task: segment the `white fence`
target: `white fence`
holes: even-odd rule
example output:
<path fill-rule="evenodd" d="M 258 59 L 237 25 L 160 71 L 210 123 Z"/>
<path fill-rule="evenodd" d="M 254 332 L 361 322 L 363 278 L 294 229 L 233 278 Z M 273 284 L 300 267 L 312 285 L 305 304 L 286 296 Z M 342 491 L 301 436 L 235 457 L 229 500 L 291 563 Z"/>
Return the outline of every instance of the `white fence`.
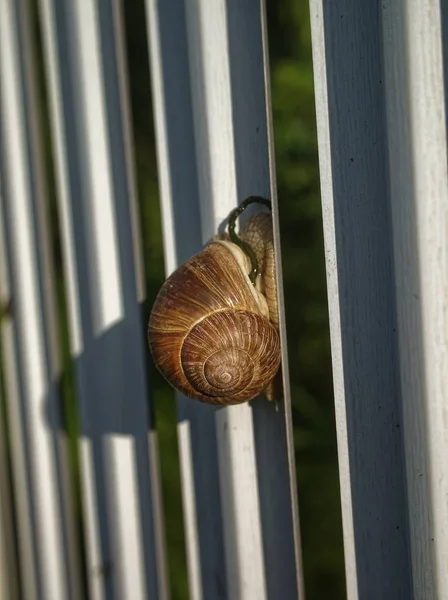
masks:
<path fill-rule="evenodd" d="M 0 0 L 0 260 L 1 340 L 7 422 L 0 422 L 0 600 L 169 599 L 156 427 L 152 421 L 151 384 L 147 377 L 144 321 L 141 306 L 145 298 L 136 191 L 122 7 L 121 0 L 37 0 L 50 124 L 70 331 L 70 347 L 80 425 L 79 447 L 84 535 L 81 548 L 73 499 L 73 477 L 61 412 L 61 364 L 46 185 L 33 27 L 28 0 Z M 437 0 L 342 0 L 338 2 L 310 0 L 330 313 L 348 598 L 352 600 L 444 600 L 448 593 L 448 197 L 444 70 L 446 17 Z M 281 308 L 283 299 L 264 0 L 145 0 L 163 223 L 166 274 L 199 249 L 215 232 L 239 200 L 254 194 L 272 197 Z M 278 407 L 259 399 L 249 405 L 217 409 L 177 396 L 178 432 L 190 600 L 277 600 L 304 599 L 284 314 L 280 309 L 284 400 Z"/>
<path fill-rule="evenodd" d="M 348 595 L 350 599 L 403 598 L 441 600 L 448 597 L 448 344 L 448 196 L 444 69 L 447 15 L 438 0 L 332 1 L 310 0 L 328 284 Z"/>
<path fill-rule="evenodd" d="M 157 437 L 147 405 L 151 397 L 147 377 L 145 341 L 146 324 L 141 318 L 141 304 L 145 297 L 137 215 L 122 8 L 119 1 L 71 0 L 42 0 L 37 3 L 43 50 L 70 331 L 70 343 L 80 423 L 79 445 L 85 549 L 78 546 L 75 532 L 70 470 L 60 413 L 60 363 L 48 221 L 32 25 L 27 0 L 0 0 L 2 167 L 2 302 L 6 308 L 2 323 L 6 396 L 17 519 L 17 564 L 2 581 L 4 597 L 20 597 L 6 590 L 20 582 L 22 598 L 49 600 L 118 598 L 131 600 L 170 597 L 165 560 L 163 512 L 159 487 Z M 147 0 L 147 10 L 167 274 L 203 245 L 241 198 L 253 194 L 275 197 L 275 178 L 270 150 L 271 130 L 265 23 L 259 2 L 158 2 Z M 217 410 L 178 396 L 178 427 L 190 598 L 295 598 L 302 594 L 298 516 L 286 352 L 286 332 L 282 322 L 285 403 L 277 407 L 259 399 L 251 405 Z M 82 589 L 80 556 L 84 556 L 88 590 Z M 2 545 L 14 543 L 5 530 Z"/>

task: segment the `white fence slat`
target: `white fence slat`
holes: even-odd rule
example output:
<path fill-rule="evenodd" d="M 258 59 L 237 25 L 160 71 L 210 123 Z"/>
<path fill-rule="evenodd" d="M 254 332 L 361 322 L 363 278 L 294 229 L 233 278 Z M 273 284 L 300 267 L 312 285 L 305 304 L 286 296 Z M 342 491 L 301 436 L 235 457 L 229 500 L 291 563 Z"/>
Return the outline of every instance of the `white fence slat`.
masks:
<path fill-rule="evenodd" d="M 325 241 L 341 491 L 348 599 L 407 599 L 412 597 L 410 566 L 408 560 L 408 533 L 398 364 L 397 331 L 389 198 L 387 131 L 384 107 L 384 78 L 382 70 L 381 3 L 357 0 L 343 0 L 338 3 L 310 0 L 321 184 Z"/>
<path fill-rule="evenodd" d="M 270 197 L 271 187 L 268 142 L 262 31 L 260 1 L 244 3 L 218 1 L 187 4 L 187 20 L 197 161 L 199 176 L 203 242 L 209 239 L 240 200 L 252 194 Z M 294 529 L 291 492 L 297 493 L 290 488 L 284 412 L 263 398 L 249 405 L 220 409 L 217 414 L 219 464 L 236 467 L 220 470 L 227 566 L 228 593 L 230 598 L 247 597 L 268 598 L 297 596 L 297 563 L 294 540 L 297 533 Z M 241 457 L 240 451 L 244 451 L 244 462 Z"/>
<path fill-rule="evenodd" d="M 202 247 L 201 236 L 197 173 L 190 88 L 184 2 L 180 0 L 165 2 L 147 0 L 148 37 L 150 54 L 154 115 L 163 225 L 165 268 L 167 275 Z M 191 600 L 200 600 L 208 598 L 227 598 L 221 508 L 219 492 L 218 463 L 214 420 L 215 410 L 211 407 L 200 405 L 178 394 L 178 434 L 190 594 Z"/>
<path fill-rule="evenodd" d="M 5 333 L 5 342 L 18 358 L 8 357 L 7 389 L 13 441 L 13 466 L 25 480 L 16 483 L 16 491 L 30 498 L 19 498 L 19 511 L 26 521 L 19 533 L 24 572 L 31 577 L 24 583 L 24 593 L 26 598 L 73 598 L 79 596 L 75 549 L 70 534 L 73 516 L 67 495 L 68 467 L 61 426 L 60 403 L 58 380 L 60 373 L 57 354 L 53 280 L 49 258 L 44 199 L 43 173 L 40 159 L 42 150 L 39 144 L 38 105 L 34 76 L 32 38 L 26 2 L 1 1 L 0 9 L 0 92 L 2 139 L 1 156 L 2 160 L 6 242 L 10 264 L 11 284 L 15 327 Z M 20 375 L 20 392 L 17 386 L 17 368 Z M 31 544 L 33 558 L 25 544 Z"/>
<path fill-rule="evenodd" d="M 168 598 L 163 552 L 163 525 L 158 518 L 162 513 L 154 459 L 155 440 L 147 407 L 148 393 L 146 377 L 144 338 L 145 325 L 141 320 L 139 301 L 142 297 L 140 259 L 136 254 L 135 186 L 132 179 L 126 81 L 120 2 L 40 0 L 40 11 L 44 34 L 45 64 L 50 97 L 53 139 L 64 256 L 71 318 L 71 347 L 75 364 L 82 433 L 81 446 L 83 488 L 86 517 L 87 559 L 89 590 L 93 599 L 118 597 L 122 599 Z"/>
<path fill-rule="evenodd" d="M 203 1 L 186 3 L 186 15 L 191 87 L 197 163 L 202 232 L 202 242 L 206 243 L 216 232 L 238 201 L 235 154 L 232 116 L 232 93 L 230 56 L 231 48 L 227 26 L 227 7 L 225 1 Z M 267 598 L 256 466 L 252 410 L 249 404 L 216 411 L 216 419 L 219 465 L 220 487 L 223 515 L 227 576 L 227 592 L 229 598 L 253 597 L 262 600 Z"/>
<path fill-rule="evenodd" d="M 395 272 L 404 436 L 414 597 L 419 599 L 434 600 L 448 597 L 448 313 L 448 198 L 446 100 L 446 82 L 444 78 L 443 47 L 448 43 L 445 14 L 441 3 L 430 0 L 411 0 L 407 3 L 389 0 L 383 4 L 382 19 L 383 31 L 387 125 L 388 129 L 390 185 L 395 261 Z"/>
<path fill-rule="evenodd" d="M 270 195 L 270 174 L 267 145 L 262 36 L 259 2 L 252 1 L 242 6 L 232 1 L 214 0 L 210 2 L 159 2 L 147 0 L 148 22 L 165 246 L 166 269 L 168 273 L 198 250 L 218 229 L 238 200 L 253 194 Z M 261 400 L 245 406 L 217 410 L 184 398 L 179 406 L 181 459 L 191 598 L 295 598 L 298 594 L 298 563 L 294 512 L 291 495 L 296 493 L 290 482 L 284 411 Z M 203 523 L 213 519 L 215 544 L 211 556 L 216 566 L 210 560 L 210 537 L 203 537 Z M 219 556 L 221 544 L 218 534 L 224 537 L 226 561 Z M 217 496 L 217 474 L 222 505 Z M 216 443 L 220 459 L 216 464 Z M 212 466 L 212 477 L 205 478 Z M 222 579 L 217 586 L 216 573 Z M 198 230 L 199 214 L 202 228 Z"/>
<path fill-rule="evenodd" d="M 17 347 L 17 327 L 10 314 L 5 313 L 1 323 L 1 332 L 2 354 L 8 416 L 8 423 L 10 434 L 12 471 L 15 500 L 15 507 L 17 518 L 17 534 L 21 576 L 23 593 L 25 600 L 33 600 L 37 598 L 37 578 L 33 550 L 33 529 L 30 498 L 28 494 L 28 480 L 26 458 L 26 441 L 21 413 L 21 387 L 18 373 L 19 369 Z M 4 224 L 4 205 L 3 198 L 0 191 L 0 302 L 3 307 L 12 306 L 12 294 L 9 270 L 9 259 L 6 246 L 6 230 Z"/>

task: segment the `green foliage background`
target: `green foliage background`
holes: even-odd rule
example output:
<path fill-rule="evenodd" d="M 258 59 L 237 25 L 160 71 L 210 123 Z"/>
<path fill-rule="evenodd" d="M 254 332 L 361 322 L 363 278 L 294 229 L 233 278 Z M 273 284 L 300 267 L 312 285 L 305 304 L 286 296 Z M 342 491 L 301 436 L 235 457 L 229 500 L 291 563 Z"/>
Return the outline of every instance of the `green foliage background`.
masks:
<path fill-rule="evenodd" d="M 345 596 L 344 570 L 329 336 L 320 198 L 308 0 L 267 0 L 275 140 L 289 354 L 293 405 L 295 443 L 306 591 L 308 600 L 342 600 Z M 128 0 L 123 3 L 125 10 L 137 173 L 148 295 L 147 312 L 164 278 L 164 270 L 157 174 L 144 7 L 144 0 Z M 176 413 L 173 393 L 153 368 L 151 381 L 154 392 L 156 425 L 159 437 L 170 581 L 173 600 L 187 600 L 188 592 L 176 428 Z M 54 257 L 59 276 L 57 283 L 60 303 L 61 342 L 64 358 L 63 395 L 65 399 L 67 427 L 71 437 L 74 472 L 77 472 L 77 421 L 74 386 L 68 343 L 67 319 L 53 174 L 43 69 L 40 58 L 43 135 L 49 175 L 49 208 L 52 219 L 54 238 Z M 39 37 L 38 18 L 34 11 L 37 41 Z M 79 518 L 81 523 L 79 484 L 77 490 Z"/>

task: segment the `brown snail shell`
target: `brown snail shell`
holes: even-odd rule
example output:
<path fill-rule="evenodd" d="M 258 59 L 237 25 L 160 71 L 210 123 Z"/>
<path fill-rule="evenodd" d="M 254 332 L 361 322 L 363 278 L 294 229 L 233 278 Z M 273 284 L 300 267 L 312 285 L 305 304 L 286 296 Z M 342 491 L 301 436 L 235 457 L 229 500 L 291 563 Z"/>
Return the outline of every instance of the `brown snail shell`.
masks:
<path fill-rule="evenodd" d="M 271 217 L 266 213 L 258 213 L 249 220 L 241 235 L 253 247 L 259 261 L 261 274 L 255 287 L 249 279 L 250 264 L 247 257 L 238 246 L 228 241 L 218 240 L 213 242 L 178 268 L 166 281 L 159 292 L 151 313 L 148 330 L 148 340 L 155 364 L 171 385 L 190 397 L 213 404 L 238 404 L 254 398 L 269 386 L 277 373 L 280 363 L 280 343 L 277 327 L 277 312 L 273 247 Z M 270 299 L 268 303 L 264 294 L 267 290 Z"/>

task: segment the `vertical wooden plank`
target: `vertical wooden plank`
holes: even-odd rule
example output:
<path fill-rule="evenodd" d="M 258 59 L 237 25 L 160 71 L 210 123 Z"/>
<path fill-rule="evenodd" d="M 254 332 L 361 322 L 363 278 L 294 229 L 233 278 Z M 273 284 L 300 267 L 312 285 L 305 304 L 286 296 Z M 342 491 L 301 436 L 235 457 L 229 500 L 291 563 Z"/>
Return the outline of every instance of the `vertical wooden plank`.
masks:
<path fill-rule="evenodd" d="M 11 446 L 11 455 L 13 483 L 17 521 L 17 532 L 18 548 L 23 597 L 27 600 L 34 600 L 37 596 L 38 591 L 33 538 L 33 525 L 31 511 L 31 500 L 28 493 L 28 480 L 26 458 L 26 439 L 24 433 L 21 411 L 21 387 L 18 373 L 19 367 L 17 348 L 17 326 L 12 317 L 13 306 L 9 260 L 6 243 L 6 231 L 4 221 L 4 200 L 0 190 L 0 303 L 5 309 L 1 323 L 1 338 L 4 379 Z"/>
<path fill-rule="evenodd" d="M 199 187 L 202 233 L 202 242 L 206 243 L 216 232 L 238 202 L 232 107 L 232 91 L 230 55 L 231 43 L 228 34 L 227 13 L 228 3 L 219 0 L 206 2 L 187 2 L 186 7 L 191 89 Z M 249 404 L 217 410 L 216 415 L 220 486 L 222 504 L 227 573 L 227 592 L 229 598 L 254 597 L 263 600 L 267 598 L 259 498 L 257 487 L 257 477 L 252 408 Z M 248 193 L 266 195 L 267 189 L 260 185 Z"/>
<path fill-rule="evenodd" d="M 1 1 L 0 6 L 0 59 L 1 153 L 3 181 L 5 224 L 5 246 L 10 263 L 9 272 L 3 278 L 11 288 L 14 326 L 6 323 L 5 342 L 12 355 L 7 357 L 7 389 L 13 446 L 15 486 L 19 517 L 25 520 L 19 524 L 19 543 L 25 578 L 23 593 L 26 598 L 79 598 L 79 574 L 76 569 L 75 551 L 70 533 L 73 519 L 67 496 L 68 467 L 63 441 L 58 384 L 60 372 L 56 342 L 55 303 L 45 207 L 45 191 L 41 158 L 40 131 L 38 123 L 38 100 L 34 77 L 32 36 L 26 2 Z"/>
<path fill-rule="evenodd" d="M 390 183 L 393 229 L 402 402 L 414 593 L 415 598 L 429 600 L 448 597 L 448 400 L 448 199 L 446 101 L 443 55 L 443 31 L 448 32 L 443 22 L 442 3 L 431 0 L 389 0 L 383 3 L 382 13 Z"/>
<path fill-rule="evenodd" d="M 133 178 L 121 8 L 119 0 L 83 0 L 79 2 L 41 0 L 40 7 L 44 35 L 45 61 L 51 105 L 52 129 L 65 266 L 71 319 L 71 348 L 75 363 L 82 433 L 80 444 L 86 524 L 87 561 L 89 590 L 93 599 L 120 597 L 124 599 L 168 598 L 163 551 L 163 529 L 157 471 L 156 442 L 148 409 L 148 387 L 145 364 L 144 331 L 139 303 L 143 295 L 135 209 L 135 187 Z"/>
<path fill-rule="evenodd" d="M 190 75 L 192 83 L 196 146 L 198 156 L 203 242 L 210 238 L 237 203 L 251 194 L 271 197 L 276 184 L 271 179 L 268 149 L 265 69 L 267 65 L 264 61 L 260 2 L 241 3 L 225 1 L 187 3 L 190 62 Z M 223 503 L 229 595 L 233 598 L 255 597 L 259 598 L 294 597 L 298 595 L 298 558 L 295 554 L 297 533 L 292 514 L 296 490 L 290 486 L 284 405 L 269 404 L 262 398 L 248 405 L 218 410 L 217 420 L 221 491 Z"/>
<path fill-rule="evenodd" d="M 215 234 L 238 201 L 251 194 L 271 195 L 261 18 L 259 2 L 251 1 L 243 7 L 235 2 L 219 0 L 180 3 L 151 0 L 147 4 L 151 62 L 164 228 L 166 265 L 168 274 L 182 261 L 187 259 Z M 191 594 L 192 598 L 297 598 L 297 520 L 293 518 L 295 487 L 290 481 L 284 410 L 261 399 L 249 405 L 217 410 L 184 398 L 179 410 L 181 458 Z M 203 536 L 203 523 L 214 523 L 214 538 Z M 224 537 L 225 563 L 219 555 L 222 542 L 218 535 Z M 220 498 L 217 493 L 218 477 Z"/>
<path fill-rule="evenodd" d="M 194 136 L 184 2 L 180 0 L 146 0 L 147 18 L 159 179 L 162 206 L 165 267 L 167 275 L 202 247 L 195 144 Z M 210 598 L 227 598 L 217 451 L 214 421 L 215 408 L 192 402 L 177 393 L 178 417 L 178 432 L 190 594 L 191 600 Z"/>
<path fill-rule="evenodd" d="M 348 599 L 407 599 L 412 597 L 410 578 L 406 493 L 402 443 L 402 431 L 396 313 L 387 163 L 387 133 L 384 109 L 381 30 L 381 5 L 367 0 L 343 0 L 337 3 L 310 0 L 322 197 L 338 443 Z"/>

